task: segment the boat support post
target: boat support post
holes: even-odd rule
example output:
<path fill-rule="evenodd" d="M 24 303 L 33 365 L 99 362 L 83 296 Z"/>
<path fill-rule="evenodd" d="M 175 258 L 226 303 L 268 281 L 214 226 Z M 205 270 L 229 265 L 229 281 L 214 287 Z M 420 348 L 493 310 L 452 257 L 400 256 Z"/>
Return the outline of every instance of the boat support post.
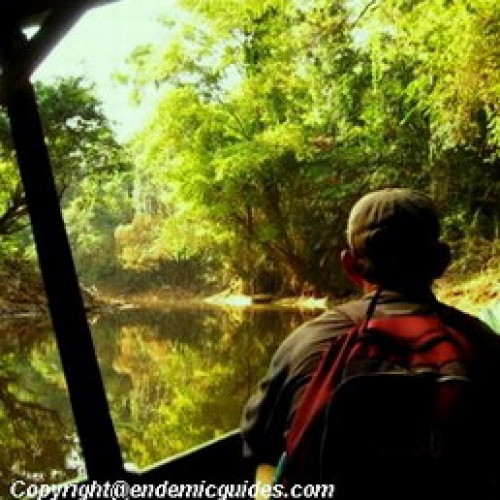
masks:
<path fill-rule="evenodd" d="M 71 406 L 89 479 L 106 480 L 124 476 L 122 457 L 112 421 L 85 311 L 60 205 L 33 87 L 26 76 L 11 89 L 5 102 L 27 203 L 42 276 L 48 299 L 54 331 L 67 384 Z M 3 53 L 6 47 L 0 47 Z"/>

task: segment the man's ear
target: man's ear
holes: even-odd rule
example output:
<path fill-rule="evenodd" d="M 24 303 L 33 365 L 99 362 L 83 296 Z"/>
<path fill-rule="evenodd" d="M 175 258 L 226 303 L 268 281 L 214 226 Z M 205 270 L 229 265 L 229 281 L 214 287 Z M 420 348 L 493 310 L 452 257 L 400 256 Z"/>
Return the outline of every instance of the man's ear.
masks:
<path fill-rule="evenodd" d="M 355 285 L 361 288 L 364 288 L 365 281 L 362 276 L 360 272 L 360 267 L 357 259 L 349 249 L 344 249 L 341 253 L 340 259 L 341 261 L 341 267 L 344 272 L 350 281 Z"/>

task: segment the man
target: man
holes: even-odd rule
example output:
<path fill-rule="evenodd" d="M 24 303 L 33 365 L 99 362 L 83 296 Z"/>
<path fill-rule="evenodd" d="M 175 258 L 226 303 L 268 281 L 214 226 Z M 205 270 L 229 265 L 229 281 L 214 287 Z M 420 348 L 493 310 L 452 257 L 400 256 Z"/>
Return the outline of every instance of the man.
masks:
<path fill-rule="evenodd" d="M 432 282 L 443 274 L 450 261 L 449 247 L 440 240 L 440 226 L 435 207 L 427 195 L 408 189 L 393 188 L 374 192 L 363 197 L 353 207 L 348 220 L 347 233 L 348 248 L 341 253 L 341 266 L 351 281 L 364 292 L 363 298 L 326 312 L 317 318 L 301 326 L 286 339 L 274 355 L 268 372 L 244 410 L 241 426 L 245 456 L 253 460 L 257 468 L 257 479 L 262 482 L 272 481 L 275 467 L 285 447 L 285 435 L 290 426 L 304 390 L 325 351 L 364 317 L 371 303 L 375 305 L 374 316 L 438 314 L 446 324 L 467 335 L 474 346 L 484 368 L 485 380 L 499 380 L 500 354 L 500 340 L 488 327 L 475 318 L 438 302 L 432 292 Z"/>

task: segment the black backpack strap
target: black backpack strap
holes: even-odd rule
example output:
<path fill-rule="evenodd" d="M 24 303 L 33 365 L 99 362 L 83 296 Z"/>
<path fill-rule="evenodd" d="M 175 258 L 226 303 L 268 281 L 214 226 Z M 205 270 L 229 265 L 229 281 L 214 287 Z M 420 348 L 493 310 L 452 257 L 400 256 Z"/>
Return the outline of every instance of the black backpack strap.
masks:
<path fill-rule="evenodd" d="M 376 291 L 367 305 L 367 299 L 363 299 L 346 303 L 335 307 L 335 310 L 352 321 L 354 324 L 358 324 L 363 321 L 367 321 L 373 317 L 376 307 L 384 288 L 380 287 Z"/>

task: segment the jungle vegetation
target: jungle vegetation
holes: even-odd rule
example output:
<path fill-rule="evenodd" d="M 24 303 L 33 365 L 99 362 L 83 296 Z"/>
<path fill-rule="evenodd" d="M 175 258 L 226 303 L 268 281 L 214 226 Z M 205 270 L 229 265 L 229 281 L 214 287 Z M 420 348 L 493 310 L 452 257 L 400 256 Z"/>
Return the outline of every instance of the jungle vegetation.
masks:
<path fill-rule="evenodd" d="M 186 291 L 204 294 L 230 287 L 246 293 L 342 295 L 347 291 L 336 257 L 343 246 L 346 217 L 353 202 L 368 190 L 392 186 L 414 187 L 431 194 L 442 214 L 444 238 L 452 244 L 455 260 L 452 277 L 475 275 L 461 295 L 498 300 L 500 267 L 500 113 L 500 6 L 496 0 L 178 0 L 187 13 L 181 24 L 164 16 L 165 29 L 176 33 L 165 46 L 139 46 L 130 56 L 129 72 L 118 77 L 130 88 L 139 104 L 143 95 L 153 91 L 160 96 L 156 110 L 139 133 L 121 145 L 91 83 L 84 78 L 61 79 L 53 84 L 35 84 L 60 198 L 77 265 L 83 284 L 123 291 L 154 290 Z M 239 355 L 250 344 L 259 357 L 274 350 L 275 328 L 261 341 L 256 332 L 267 331 L 261 319 L 252 331 L 242 319 L 231 320 L 222 339 L 215 332 L 222 319 L 211 316 L 184 330 L 175 324 L 179 339 L 156 332 L 144 334 L 139 325 L 123 323 L 117 345 L 105 324 L 99 351 L 111 389 L 111 401 L 123 444 L 131 459 L 141 466 L 209 438 L 233 425 L 241 408 L 236 405 L 222 418 L 222 400 L 203 401 L 203 394 L 228 394 L 243 401 L 263 358 L 248 356 L 243 367 Z M 51 480 L 60 480 L 67 454 L 74 448 L 71 424 L 51 409 L 69 406 L 48 325 L 37 328 L 7 324 L 0 330 L 4 341 L 0 349 L 0 428 L 7 444 L 0 454 L 0 469 L 20 477 L 39 466 L 39 455 L 45 456 Z M 23 190 L 18 175 L 5 113 L 0 112 L 0 314 L 6 295 L 26 301 L 43 292 L 37 284 L 36 263 Z M 156 440 L 159 452 L 143 445 L 136 436 Z M 156 414 L 145 404 L 150 390 L 158 404 Z M 0 496 L 11 477 L 0 471 Z M 189 345 L 189 333 L 206 332 Z M 153 381 L 138 376 L 147 366 Z M 194 428 L 180 441 L 189 421 Z M 65 430 L 63 446 L 59 445 L 62 426 Z M 34 392 L 48 394 L 37 402 Z M 155 319 L 154 328 L 169 321 Z M 35 427 L 42 441 L 30 433 Z"/>
<path fill-rule="evenodd" d="M 499 117 L 500 9 L 496 0 L 341 1 L 321 0 L 181 0 L 187 15 L 181 23 L 164 16 L 165 29 L 176 32 L 166 46 L 139 46 L 130 56 L 129 73 L 118 77 L 132 89 L 137 100 L 152 88 L 161 98 L 148 123 L 126 144 L 119 144 L 90 84 L 82 79 L 62 80 L 51 86 L 36 86 L 67 223 L 82 280 L 89 284 L 111 282 L 133 288 L 154 287 L 211 291 L 236 284 L 246 293 L 301 294 L 304 290 L 339 295 L 347 290 L 336 259 L 345 242 L 343 233 L 348 209 L 358 197 L 369 190 L 391 186 L 410 186 L 429 192 L 442 212 L 444 237 L 452 244 L 460 274 L 497 266 L 500 219 Z M 33 261 L 23 192 L 18 179 L 4 116 L 0 121 L 0 251 L 3 264 Z"/>

